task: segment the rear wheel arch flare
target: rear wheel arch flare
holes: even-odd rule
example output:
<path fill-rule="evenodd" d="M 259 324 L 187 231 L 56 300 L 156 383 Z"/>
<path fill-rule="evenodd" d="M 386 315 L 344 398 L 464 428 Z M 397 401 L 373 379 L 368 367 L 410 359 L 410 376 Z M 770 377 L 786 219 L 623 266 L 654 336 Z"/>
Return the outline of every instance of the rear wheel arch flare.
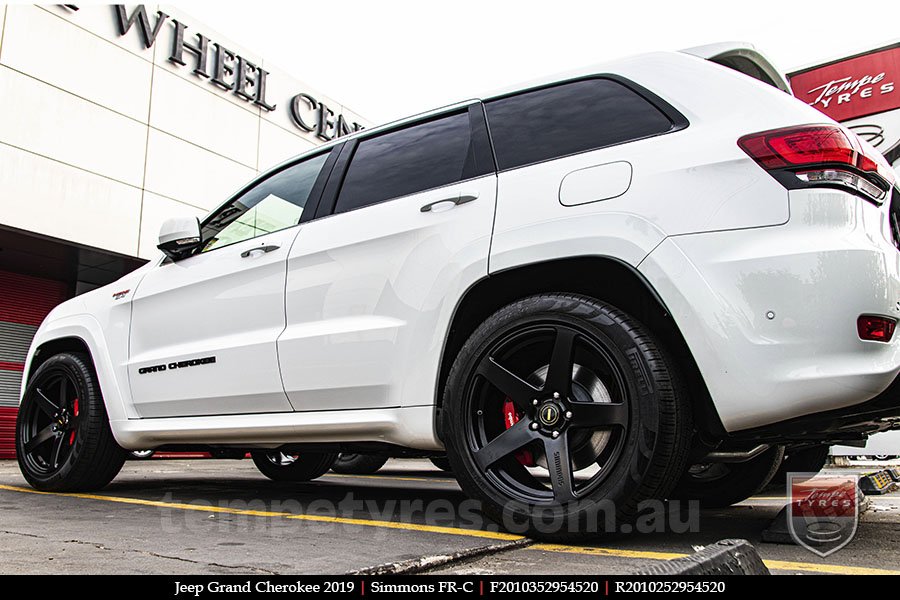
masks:
<path fill-rule="evenodd" d="M 444 387 L 455 356 L 468 338 L 481 323 L 496 311 L 514 301 L 531 295 L 552 292 L 583 294 L 611 304 L 629 313 L 647 326 L 669 350 L 678 363 L 690 388 L 695 424 L 702 432 L 718 437 L 724 435 L 724 430 L 699 370 L 678 327 L 657 291 L 635 267 L 617 258 L 606 256 L 582 256 L 527 264 L 492 274 L 479 280 L 466 291 L 457 303 L 446 334 L 435 389 L 435 430 L 440 440 L 442 435 L 441 414 Z"/>

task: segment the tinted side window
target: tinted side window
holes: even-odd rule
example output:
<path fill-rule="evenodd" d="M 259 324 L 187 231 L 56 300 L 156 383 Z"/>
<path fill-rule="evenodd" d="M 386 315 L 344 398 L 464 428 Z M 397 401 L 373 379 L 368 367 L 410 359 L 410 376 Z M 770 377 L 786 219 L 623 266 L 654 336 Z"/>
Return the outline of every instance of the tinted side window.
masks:
<path fill-rule="evenodd" d="M 490 130 L 500 169 L 507 169 L 668 132 L 674 126 L 669 118 L 647 100 L 618 82 L 607 79 L 587 79 L 522 93 L 485 103 Z"/>
<path fill-rule="evenodd" d="M 335 208 L 337 214 L 383 201 L 450 184 L 493 171 L 486 138 L 481 144 L 479 129 L 473 133 L 468 112 L 462 112 L 360 141 L 348 168 Z"/>
<path fill-rule="evenodd" d="M 287 168 L 267 178 L 222 208 L 211 218 L 206 221 L 202 229 L 203 252 L 242 241 L 297 225 L 318 176 L 328 156 L 327 152 Z"/>

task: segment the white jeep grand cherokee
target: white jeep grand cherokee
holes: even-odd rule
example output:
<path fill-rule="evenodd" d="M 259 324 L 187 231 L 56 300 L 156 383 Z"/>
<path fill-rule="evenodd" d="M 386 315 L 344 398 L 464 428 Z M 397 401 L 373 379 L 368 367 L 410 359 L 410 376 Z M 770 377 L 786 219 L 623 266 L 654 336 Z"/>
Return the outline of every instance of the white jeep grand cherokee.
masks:
<path fill-rule="evenodd" d="M 559 538 L 592 534 L 599 510 L 612 504 L 617 522 L 628 523 L 647 499 L 696 498 L 713 505 L 743 500 L 771 478 L 785 451 L 818 453 L 830 442 L 856 440 L 888 427 L 900 413 L 895 383 L 900 367 L 900 345 L 893 332 L 900 310 L 899 196 L 888 163 L 853 134 L 777 88 L 695 56 L 659 52 L 616 62 L 449 107 L 339 139 L 265 173 L 204 219 L 172 219 L 162 226 L 159 248 L 165 254 L 110 286 L 79 296 L 54 310 L 39 329 L 28 357 L 17 430 L 18 459 L 27 481 L 41 490 L 86 490 L 104 487 L 120 471 L 128 449 L 204 448 L 229 457 L 250 451 L 263 474 L 278 480 L 305 481 L 324 474 L 340 452 L 436 455 L 446 451 L 461 485 L 493 519 L 529 523 L 530 533 Z M 549 514 L 571 526 L 549 534 L 537 524 Z"/>

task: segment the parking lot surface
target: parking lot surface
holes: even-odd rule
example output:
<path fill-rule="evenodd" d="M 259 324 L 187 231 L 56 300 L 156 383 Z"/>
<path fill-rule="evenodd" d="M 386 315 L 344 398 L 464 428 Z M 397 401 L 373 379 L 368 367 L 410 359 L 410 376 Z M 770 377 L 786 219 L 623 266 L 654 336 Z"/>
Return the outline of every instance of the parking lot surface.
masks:
<path fill-rule="evenodd" d="M 845 549 L 823 559 L 798 546 L 762 543 L 759 537 L 785 503 L 783 490 L 772 490 L 729 509 L 701 511 L 695 530 L 682 533 L 647 533 L 599 539 L 583 545 L 537 543 L 503 531 L 480 516 L 475 505 L 462 494 L 452 477 L 433 468 L 427 460 L 391 460 L 377 475 L 359 476 L 331 474 L 309 484 L 274 483 L 261 476 L 249 460 L 153 460 L 128 462 L 119 477 L 103 491 L 93 494 L 38 493 L 25 484 L 14 461 L 0 461 L 0 573 L 266 574 L 337 574 L 381 568 L 391 572 L 431 565 L 433 573 L 486 574 L 627 574 L 653 563 L 692 553 L 696 548 L 727 538 L 745 538 L 755 545 L 773 573 L 900 574 L 900 494 L 870 497 L 872 507 L 862 515 L 856 536 Z"/>

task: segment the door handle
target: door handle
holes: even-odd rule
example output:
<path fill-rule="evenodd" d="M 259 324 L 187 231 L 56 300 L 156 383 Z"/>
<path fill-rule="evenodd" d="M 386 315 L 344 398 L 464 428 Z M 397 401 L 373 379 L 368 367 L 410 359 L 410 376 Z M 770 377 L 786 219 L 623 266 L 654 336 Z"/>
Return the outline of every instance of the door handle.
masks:
<path fill-rule="evenodd" d="M 439 205 L 450 203 L 453 205 L 448 207 L 450 208 L 471 202 L 478 198 L 478 193 L 461 193 L 455 196 L 434 201 L 421 207 L 420 212 L 430 212 Z"/>
<path fill-rule="evenodd" d="M 280 248 L 280 246 L 276 245 L 264 245 L 249 249 L 241 253 L 241 258 L 246 258 L 252 255 L 260 253 L 266 253 L 271 252 Z"/>

